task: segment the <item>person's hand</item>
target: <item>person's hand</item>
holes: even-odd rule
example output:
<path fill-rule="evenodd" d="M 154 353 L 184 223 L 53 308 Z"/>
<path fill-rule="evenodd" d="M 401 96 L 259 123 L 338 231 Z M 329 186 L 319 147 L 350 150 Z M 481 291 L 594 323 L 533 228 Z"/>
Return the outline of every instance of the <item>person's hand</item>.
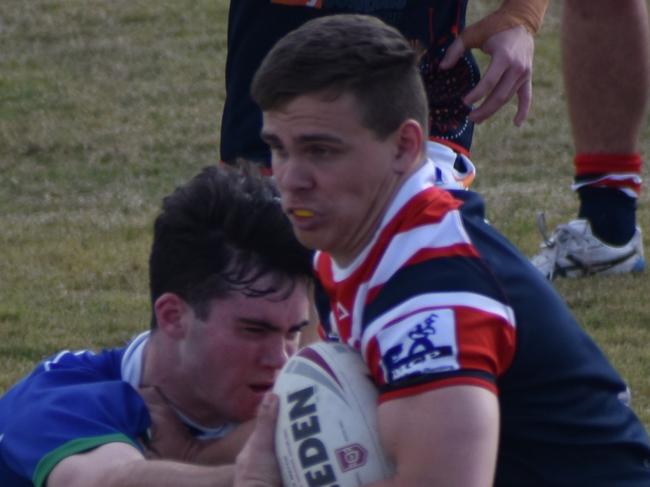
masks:
<path fill-rule="evenodd" d="M 255 429 L 242 451 L 238 456 L 236 463 L 234 487 L 280 487 L 282 482 L 274 450 L 274 436 L 275 426 L 278 410 L 278 397 L 272 393 L 267 393 L 259 406 Z"/>
<path fill-rule="evenodd" d="M 520 126 L 527 116 L 532 100 L 532 76 L 534 45 L 533 36 L 522 26 L 517 26 L 492 35 L 479 47 L 492 58 L 480 82 L 462 99 L 465 104 L 470 105 L 483 100 L 482 104 L 472 111 L 469 116 L 470 120 L 479 123 L 490 117 L 504 105 L 516 94 L 518 99 L 517 111 L 513 121 L 516 126 Z M 449 69 L 455 65 L 467 49 L 461 35 L 450 46 L 440 64 L 441 69 Z"/>

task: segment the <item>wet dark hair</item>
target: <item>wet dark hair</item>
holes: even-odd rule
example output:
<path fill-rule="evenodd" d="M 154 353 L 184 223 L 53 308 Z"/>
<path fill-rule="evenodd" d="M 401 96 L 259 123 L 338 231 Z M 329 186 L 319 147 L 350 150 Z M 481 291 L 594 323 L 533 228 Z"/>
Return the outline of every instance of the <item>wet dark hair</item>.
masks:
<path fill-rule="evenodd" d="M 177 188 L 172 194 L 164 198 L 161 212 L 154 222 L 154 237 L 149 261 L 150 288 L 152 304 L 165 292 L 175 293 L 191 305 L 201 319 L 206 319 L 213 299 L 223 297 L 235 290 L 250 296 L 262 296 L 281 291 L 289 295 L 298 280 L 312 278 L 312 252 L 301 245 L 294 236 L 291 225 L 281 208 L 277 191 L 271 180 L 258 174 L 250 167 L 211 166 L 204 169 L 186 184 Z M 256 286 L 256 281 L 262 276 L 271 276 L 270 284 L 262 288 Z M 156 327 L 155 316 L 152 320 L 152 328 Z"/>

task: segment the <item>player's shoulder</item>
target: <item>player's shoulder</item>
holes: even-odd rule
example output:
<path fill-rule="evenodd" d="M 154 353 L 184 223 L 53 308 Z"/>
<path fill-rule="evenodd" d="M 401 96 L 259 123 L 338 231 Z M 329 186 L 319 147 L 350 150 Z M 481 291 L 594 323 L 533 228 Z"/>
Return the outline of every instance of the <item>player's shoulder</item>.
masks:
<path fill-rule="evenodd" d="M 0 399 L 0 414 L 9 406 L 13 418 L 23 411 L 64 404 L 68 407 L 74 409 L 80 402 L 72 399 L 76 397 L 80 398 L 90 394 L 98 394 L 98 384 L 120 381 L 120 361 L 123 351 L 119 349 L 97 352 L 90 350 L 65 350 L 58 352 L 43 360 L 28 374 L 10 388 Z"/>

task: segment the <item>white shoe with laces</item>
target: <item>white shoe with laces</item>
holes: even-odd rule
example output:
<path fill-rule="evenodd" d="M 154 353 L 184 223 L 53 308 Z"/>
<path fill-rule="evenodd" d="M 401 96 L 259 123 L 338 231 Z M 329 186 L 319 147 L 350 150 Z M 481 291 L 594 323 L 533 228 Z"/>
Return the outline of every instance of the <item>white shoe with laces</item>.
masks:
<path fill-rule="evenodd" d="M 579 219 L 571 221 L 567 224 L 558 225 L 549 238 L 547 234 L 546 225 L 543 213 L 539 213 L 537 223 L 544 240 L 541 246 L 541 251 L 530 260 L 533 264 L 547 279 L 552 280 L 555 276 L 568 277 L 572 278 L 597 274 L 613 274 L 644 271 L 645 264 L 641 230 L 637 227 L 635 233 L 630 241 L 622 246 L 612 246 L 603 242 L 593 235 L 590 224 L 587 220 Z"/>

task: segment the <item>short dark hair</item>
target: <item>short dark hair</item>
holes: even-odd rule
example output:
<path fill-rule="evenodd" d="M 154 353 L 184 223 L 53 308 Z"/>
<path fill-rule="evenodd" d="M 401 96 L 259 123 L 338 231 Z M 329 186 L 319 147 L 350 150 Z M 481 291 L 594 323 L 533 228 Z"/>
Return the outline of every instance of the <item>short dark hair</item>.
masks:
<path fill-rule="evenodd" d="M 298 279 L 312 279 L 312 252 L 301 245 L 294 236 L 291 225 L 281 208 L 277 190 L 270 179 L 259 175 L 250 167 L 211 166 L 205 168 L 185 185 L 179 187 L 170 195 L 164 198 L 161 212 L 154 222 L 154 235 L 149 264 L 150 288 L 152 304 L 165 292 L 175 293 L 190 304 L 201 319 L 207 318 L 210 301 L 236 290 L 251 296 L 262 296 L 282 290 L 288 296 Z M 271 286 L 261 289 L 255 286 L 255 280 L 266 275 L 272 276 Z M 152 328 L 157 327 L 154 314 Z"/>
<path fill-rule="evenodd" d="M 398 30 L 371 16 L 348 14 L 339 14 L 311 20 L 282 38 L 269 52 L 256 73 L 252 83 L 252 96 L 264 112 L 279 109 L 298 96 L 319 93 L 331 94 L 334 98 L 346 93 L 352 93 L 360 103 L 362 122 L 382 140 L 394 131 L 406 120 L 412 118 L 419 122 L 426 132 L 428 121 L 428 105 L 425 90 L 418 66 L 418 54 Z"/>

